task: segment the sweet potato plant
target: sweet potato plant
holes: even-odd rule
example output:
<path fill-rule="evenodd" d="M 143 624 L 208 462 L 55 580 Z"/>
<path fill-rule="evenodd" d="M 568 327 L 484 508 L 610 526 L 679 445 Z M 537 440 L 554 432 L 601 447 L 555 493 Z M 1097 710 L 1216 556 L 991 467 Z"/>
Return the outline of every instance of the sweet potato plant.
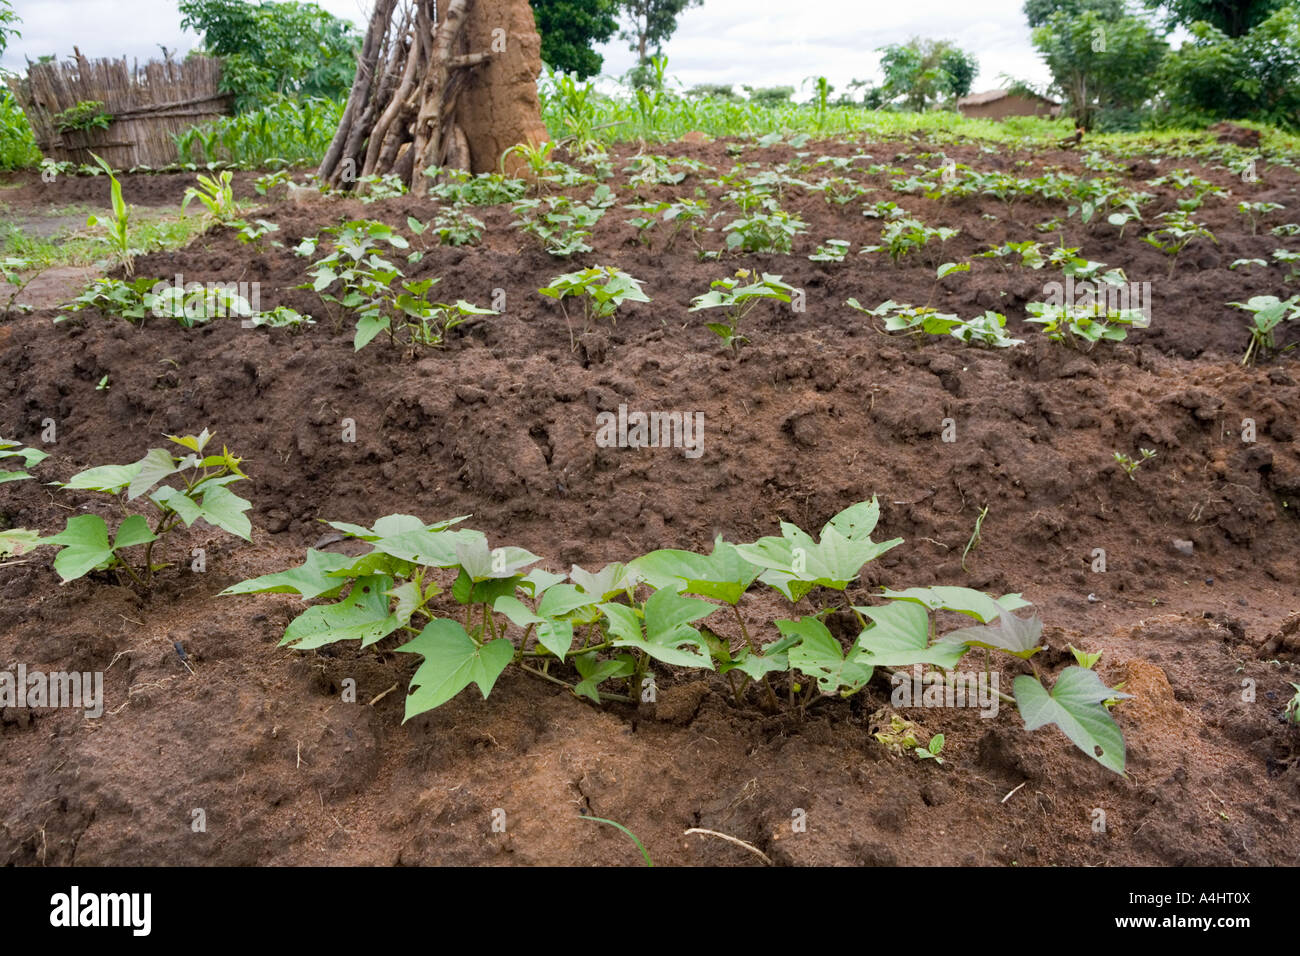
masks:
<path fill-rule="evenodd" d="M 1030 605 L 1018 593 L 995 597 L 962 586 L 883 590 L 880 604 L 852 604 L 844 594 L 868 563 L 904 542 L 872 540 L 880 509 L 874 498 L 836 514 L 815 537 L 785 521 L 778 534 L 740 545 L 718 538 L 709 554 L 663 549 L 591 573 L 575 565 L 566 576 L 537 567 L 540 557 L 518 547 L 492 547 L 483 533 L 463 527 L 464 516 L 429 524 L 414 515 L 390 514 L 368 527 L 337 521 L 329 526 L 368 547 L 357 557 L 310 549 L 302 566 L 237 583 L 222 594 L 290 593 L 315 602 L 287 625 L 281 644 L 305 651 L 348 640 L 367 647 L 389 639 L 404 639 L 394 650 L 420 656 L 405 703 L 406 719 L 436 708 L 473 683 L 485 699 L 511 665 L 590 701 L 644 699 L 657 666 L 715 671 L 725 676 L 738 703 L 756 684 L 763 706 L 780 707 L 772 681 L 783 677 L 789 689 L 786 706 L 806 707 L 816 695 L 845 698 L 862 690 L 878 672 L 923 665 L 945 672 L 953 671 L 972 648 L 1001 654 L 1025 661 L 1033 672 L 1015 677 L 1013 698 L 1029 730 L 1054 723 L 1085 753 L 1116 773 L 1124 773 L 1124 741 L 1106 705 L 1124 696 L 1083 666 L 1066 667 L 1049 691 L 1032 659 L 1041 649 L 1042 621 L 1014 613 Z M 788 618 L 748 621 L 740 603 L 755 583 L 778 591 L 790 607 Z M 849 612 L 861 630 L 846 648 L 825 620 L 835 611 Z M 740 638 L 728 641 L 706 625 L 716 614 L 734 621 Z M 938 612 L 953 612 L 974 619 L 970 626 L 941 633 Z"/>

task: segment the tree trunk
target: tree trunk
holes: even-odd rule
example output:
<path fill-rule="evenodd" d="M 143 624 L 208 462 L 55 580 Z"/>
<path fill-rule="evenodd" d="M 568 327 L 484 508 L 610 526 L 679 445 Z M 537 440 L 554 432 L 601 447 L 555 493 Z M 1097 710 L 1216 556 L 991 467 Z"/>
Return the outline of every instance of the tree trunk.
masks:
<path fill-rule="evenodd" d="M 419 181 L 428 168 L 450 166 L 481 173 L 495 169 L 505 151 L 517 143 L 537 144 L 548 139 L 541 117 L 535 81 L 541 70 L 540 41 L 528 0 L 377 0 L 358 59 L 358 70 L 340 124 L 318 171 L 321 181 L 335 188 L 346 188 L 360 177 L 395 174 L 409 186 Z"/>

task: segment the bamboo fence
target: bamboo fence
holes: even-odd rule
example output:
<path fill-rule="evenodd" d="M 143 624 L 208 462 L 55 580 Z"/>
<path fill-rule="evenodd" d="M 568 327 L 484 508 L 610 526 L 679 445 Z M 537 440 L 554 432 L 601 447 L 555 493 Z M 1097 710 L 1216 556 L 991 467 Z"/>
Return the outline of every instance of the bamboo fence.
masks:
<path fill-rule="evenodd" d="M 9 84 L 32 125 L 39 148 L 47 158 L 90 164 L 92 150 L 117 170 L 143 165 L 157 168 L 180 160 L 173 135 L 229 114 L 230 98 L 219 91 L 221 65 L 218 59 L 199 56 L 129 65 L 126 59 L 88 59 L 77 52 L 75 58 L 61 63 L 29 63 L 27 77 L 10 77 Z M 59 130 L 54 121 L 55 115 L 89 100 L 104 103 L 103 111 L 113 117 L 107 128 Z"/>

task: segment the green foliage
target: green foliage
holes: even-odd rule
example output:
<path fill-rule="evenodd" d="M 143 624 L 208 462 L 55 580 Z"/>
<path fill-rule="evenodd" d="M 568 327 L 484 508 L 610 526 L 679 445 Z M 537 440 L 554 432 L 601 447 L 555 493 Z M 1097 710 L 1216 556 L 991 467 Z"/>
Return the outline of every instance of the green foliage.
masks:
<path fill-rule="evenodd" d="M 703 4 L 703 0 L 616 0 L 625 27 L 618 36 L 630 44 L 630 48 L 637 54 L 639 64 L 645 64 L 652 55 L 657 56 L 662 52 L 662 46 L 676 30 L 679 16 L 687 9 Z"/>
<path fill-rule="evenodd" d="M 1052 74 L 1056 86 L 1064 95 L 1068 112 L 1081 127 L 1091 128 L 1102 110 L 1132 110 L 1142 105 L 1156 88 L 1156 74 L 1168 45 L 1145 20 L 1134 16 L 1109 17 L 1093 9 L 1084 9 L 1075 16 L 1061 9 L 1050 14 L 1042 24 L 1033 30 L 1033 42 Z"/>
<path fill-rule="evenodd" d="M 151 291 L 158 281 L 149 277 L 137 277 L 128 282 L 110 278 L 95 279 L 70 303 L 63 307 L 65 312 L 76 312 L 92 308 L 107 316 L 117 316 L 132 321 L 141 321 L 152 311 L 156 298 Z"/>
<path fill-rule="evenodd" d="M 590 229 L 605 215 L 605 209 L 599 205 L 593 206 L 576 202 L 566 196 L 551 196 L 540 199 L 523 199 L 513 205 L 512 210 L 519 218 L 510 225 L 534 237 L 547 253 L 558 258 L 567 258 L 579 253 L 593 251 L 587 240 L 591 235 Z M 597 187 L 608 191 L 608 186 Z"/>
<path fill-rule="evenodd" d="M 35 142 L 34 133 L 26 116 L 18 104 L 17 99 L 7 87 L 0 86 L 0 170 L 18 169 L 33 166 L 40 162 L 41 156 Z M 0 34 L 4 30 L 0 24 Z"/>
<path fill-rule="evenodd" d="M 449 204 L 492 205 L 518 200 L 525 195 L 528 186 L 525 181 L 494 173 L 483 173 L 473 176 L 462 170 L 428 167 L 424 174 L 436 180 L 429 188 L 429 195 Z"/>
<path fill-rule="evenodd" d="M 235 284 L 197 285 L 193 288 L 179 287 L 148 277 L 136 277 L 129 281 L 107 278 L 95 279 L 75 300 L 62 307 L 65 314 L 93 309 L 108 317 L 120 317 L 134 324 L 142 324 L 147 317 L 170 318 L 183 328 L 191 329 L 220 318 L 239 318 L 247 327 L 292 327 L 311 323 L 312 319 L 286 307 L 278 307 L 270 312 L 254 312 L 248 300 L 237 293 Z M 66 320 L 65 315 L 55 318 L 56 322 Z"/>
<path fill-rule="evenodd" d="M 1275 296 L 1254 296 L 1244 303 L 1234 301 L 1229 304 L 1251 313 L 1251 339 L 1241 364 L 1246 366 L 1261 355 L 1272 352 L 1275 347 L 1275 334 L 1278 327 L 1283 321 L 1293 321 L 1300 318 L 1300 296 L 1293 296 L 1285 300 L 1280 300 Z"/>
<path fill-rule="evenodd" d="M 1014 679 L 1014 695 L 1026 728 L 1031 731 L 1055 723 L 1078 748 L 1108 769 L 1120 774 L 1124 773 L 1125 749 L 1122 734 L 1102 702 L 1114 699 L 1125 699 L 1132 696 L 1107 687 L 1093 670 L 1071 665 L 1062 672 L 1049 694 L 1037 677 L 1022 675 Z"/>
<path fill-rule="evenodd" d="M 1164 11 L 1166 27 L 1182 26 L 1188 28 L 1201 21 L 1207 22 L 1215 28 L 1230 37 L 1241 37 L 1266 20 L 1277 10 L 1287 5 L 1288 0 L 1143 0 L 1147 9 Z"/>
<path fill-rule="evenodd" d="M 23 446 L 18 442 L 0 437 L 0 484 L 33 478 L 26 469 L 31 468 L 43 461 L 49 455 L 39 450 Z M 11 464 L 19 467 L 10 468 Z M 18 459 L 14 461 L 8 459 Z"/>
<path fill-rule="evenodd" d="M 1052 14 L 1059 12 L 1071 17 L 1075 17 L 1086 11 L 1094 11 L 1103 19 L 1109 21 L 1119 19 L 1126 11 L 1125 0 L 1026 0 L 1023 9 L 1030 27 L 1035 28 L 1047 23 Z"/>
<path fill-rule="evenodd" d="M 476 316 L 497 314 L 494 310 L 480 308 L 460 299 L 454 304 L 429 302 L 428 291 L 441 280 L 434 278 L 401 282 L 395 292 L 392 287 L 394 281 L 403 277 L 402 269 L 378 254 L 381 242 L 395 249 L 409 249 L 409 242 L 387 224 L 373 220 L 355 220 L 321 232 L 334 238 L 332 251 L 316 261 L 308 271 L 313 281 L 308 285 L 325 301 L 335 303 L 356 316 L 354 350 L 361 350 L 383 331 L 396 343 L 400 334 L 410 346 L 436 347 L 443 344 L 448 332 Z M 308 256 L 314 252 L 317 242 L 310 239 L 299 249 Z"/>
<path fill-rule="evenodd" d="M 104 108 L 104 103 L 100 101 L 80 101 L 72 107 L 56 114 L 52 118 L 53 125 L 61 132 L 95 129 L 107 129 L 114 118 Z"/>
<path fill-rule="evenodd" d="M 203 174 L 198 174 L 198 186 L 186 188 L 181 209 L 185 210 L 196 197 L 216 222 L 229 224 L 238 218 L 240 211 L 234 199 L 232 185 L 233 173 L 227 170 L 221 172 L 217 178 L 210 177 Z"/>
<path fill-rule="evenodd" d="M 203 37 L 203 51 L 223 59 L 221 90 L 235 95 L 237 110 L 243 112 L 263 105 L 265 101 L 284 94 L 341 99 L 347 97 L 353 79 L 360 38 L 351 24 L 330 14 L 314 3 L 231 0 L 179 0 L 182 28 L 192 29 Z"/>
<path fill-rule="evenodd" d="M 880 508 L 874 499 L 853 505 L 830 518 L 817 539 L 783 521 L 780 535 L 735 545 L 717 537 L 710 555 L 664 549 L 591 573 L 574 565 L 567 576 L 532 567 L 540 557 L 520 548 L 490 546 L 482 533 L 458 526 L 464 517 L 428 524 L 416 516 L 397 514 L 381 518 L 370 528 L 336 521 L 328 524 L 365 550 L 355 556 L 308 550 L 304 565 L 233 585 L 222 594 L 286 593 L 321 602 L 308 607 L 287 626 L 281 643 L 305 651 L 347 640 L 368 647 L 389 638 L 406 640 L 392 649 L 421 656 L 406 699 L 406 719 L 440 706 L 473 684 L 487 698 L 511 665 L 598 704 L 609 699 L 635 703 L 653 682 L 652 666 L 715 671 L 728 681 L 739 703 L 751 682 L 763 685 L 768 708 L 780 708 L 769 679 L 782 676 L 790 686 L 790 704 L 804 676 L 812 681 L 798 706 L 802 709 L 815 693 L 844 698 L 865 687 L 877 670 L 922 665 L 951 671 L 973 647 L 1029 660 L 1041 649 L 1042 621 L 1014 614 L 1028 603 L 1015 593 L 996 598 L 969 588 L 941 587 L 883 591 L 883 604 L 844 606 L 862 625 L 847 647 L 824 620 L 837 605 L 814 602 L 814 591 L 844 592 L 867 564 L 902 541 L 872 542 Z M 1083 750 L 1122 774 L 1123 743 L 1103 704 L 1125 696 L 1100 684 L 1081 684 L 1068 667 L 1049 696 L 1036 676 L 1019 678 L 1017 699 L 1028 726 L 1057 723 Z M 756 580 L 777 590 L 793 605 L 810 605 L 803 617 L 768 621 L 780 636 L 764 645 L 752 637 L 739 606 Z M 734 649 L 705 623 L 722 608 L 739 624 L 742 644 Z M 939 612 L 964 613 L 978 624 L 935 637 Z M 930 757 L 939 757 L 943 739 L 925 748 Z M 1089 693 L 1104 715 L 1089 708 Z M 1100 742 L 1105 759 L 1091 748 Z"/>
<path fill-rule="evenodd" d="M 11 0 L 0 0 L 0 55 L 5 51 L 9 38 L 21 36 L 20 32 L 15 25 L 21 21 L 12 8 Z"/>
<path fill-rule="evenodd" d="M 134 274 L 134 257 L 138 251 L 131 248 L 129 238 L 129 226 L 130 218 L 128 208 L 123 198 L 121 187 L 110 166 L 96 154 L 92 153 L 92 158 L 110 178 L 110 195 L 113 214 L 113 220 L 105 221 L 93 215 L 88 217 L 87 226 L 92 228 L 101 224 L 106 225 L 110 249 L 128 276 Z"/>
<path fill-rule="evenodd" d="M 246 478 L 240 467 L 242 461 L 223 447 L 221 454 L 203 454 L 213 436 L 205 429 L 201 434 L 167 438 L 186 452 L 179 456 L 166 448 L 151 448 L 141 460 L 132 464 L 99 466 L 80 472 L 61 486 L 67 489 L 96 491 L 115 497 L 125 493 L 125 503 L 144 501 L 153 506 L 154 520 L 152 526 L 144 513 L 131 513 L 121 520 L 110 540 L 108 523 L 98 515 L 80 514 L 68 519 L 63 532 L 40 540 L 37 544 L 59 546 L 52 566 L 65 583 L 82 577 L 94 570 L 116 570 L 139 586 L 151 585 L 155 572 L 166 566 L 152 563 L 154 547 L 181 524 L 188 526 L 199 520 L 246 540 L 251 540 L 251 525 L 245 513 L 252 505 L 229 490 L 229 484 Z M 127 556 L 128 549 L 144 548 L 138 561 Z M 167 479 L 179 479 L 179 485 L 166 484 Z"/>
<path fill-rule="evenodd" d="M 782 276 L 763 273 L 760 280 L 754 281 L 750 270 L 737 270 L 734 276 L 716 280 L 711 283 L 711 291 L 692 299 L 692 312 L 708 309 L 721 308 L 726 310 L 727 322 L 708 323 L 706 327 L 721 338 L 726 347 L 732 348 L 749 339 L 737 332 L 740 321 L 760 302 L 767 300 L 789 303 L 796 288 L 782 281 Z"/>
<path fill-rule="evenodd" d="M 203 125 L 194 127 L 174 137 L 183 161 L 206 164 L 222 162 L 249 168 L 273 168 L 299 164 L 316 165 L 324 155 L 340 122 L 344 105 L 343 101 L 311 97 L 267 97 L 259 107 Z"/>
<path fill-rule="evenodd" d="M 1028 303 L 1026 309 L 1030 316 L 1026 321 L 1040 326 L 1051 341 L 1089 350 L 1102 340 L 1116 342 L 1126 340 L 1128 328 L 1135 325 L 1144 326 L 1146 319 L 1139 309 L 1113 309 L 1104 301 L 1094 300 L 1066 304 L 1035 302 Z"/>
<path fill-rule="evenodd" d="M 1136 460 L 1125 454 L 1118 452 L 1113 453 L 1114 459 L 1121 467 L 1132 481 L 1136 481 L 1136 472 L 1141 465 L 1155 457 L 1157 453 L 1153 450 L 1141 447 L 1140 452 L 1141 457 Z"/>
<path fill-rule="evenodd" d="M 1292 683 L 1289 685 L 1294 689 L 1296 693 L 1287 703 L 1284 709 L 1284 718 L 1294 725 L 1300 725 L 1300 684 Z"/>
<path fill-rule="evenodd" d="M 1217 119 L 1252 119 L 1295 131 L 1300 128 L 1300 59 L 1294 54 L 1300 43 L 1300 8 L 1288 2 L 1244 34 L 1232 35 L 1206 21 L 1191 24 L 1192 39 L 1167 56 L 1159 79 L 1170 109 L 1170 120 L 1177 122 L 1211 122 Z"/>
<path fill-rule="evenodd" d="M 647 867 L 653 867 L 654 864 L 648 851 L 640 839 L 627 827 L 613 820 L 583 815 L 578 818 L 611 826 L 619 830 L 632 839 L 643 857 Z"/>
<path fill-rule="evenodd" d="M 617 29 L 616 0 L 530 0 L 538 32 L 541 38 L 541 56 L 543 63 L 553 70 L 572 73 L 580 80 L 600 72 L 603 59 L 592 47 L 610 39 Z"/>
<path fill-rule="evenodd" d="M 584 331 L 589 330 L 593 320 L 607 318 L 616 325 L 615 314 L 625 301 L 650 302 L 650 298 L 645 295 L 639 280 L 614 267 L 594 266 L 583 270 L 555 277 L 548 286 L 538 290 L 542 295 L 559 300 L 568 325 L 569 318 L 562 302 L 569 297 L 576 297 L 581 301 L 584 312 Z M 572 328 L 570 324 L 570 336 L 572 341 Z"/>
<path fill-rule="evenodd" d="M 978 59 L 949 42 L 914 38 L 903 44 L 894 44 L 880 48 L 880 65 L 885 77 L 883 95 L 886 100 L 900 100 L 907 109 L 921 112 L 936 104 L 952 102 L 968 93 L 978 69 Z"/>

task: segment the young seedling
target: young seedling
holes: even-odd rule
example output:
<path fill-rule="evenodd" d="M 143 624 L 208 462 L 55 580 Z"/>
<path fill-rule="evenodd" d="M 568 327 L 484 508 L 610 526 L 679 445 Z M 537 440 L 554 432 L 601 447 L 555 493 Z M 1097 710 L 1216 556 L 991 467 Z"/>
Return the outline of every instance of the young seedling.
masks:
<path fill-rule="evenodd" d="M 96 279 L 74 300 L 61 308 L 66 314 L 93 308 L 106 316 L 117 316 L 133 322 L 143 321 L 152 311 L 158 297 L 151 291 L 158 281 L 148 277 L 138 277 L 129 282 L 110 278 Z M 56 318 L 55 322 L 65 321 L 69 316 L 64 315 Z"/>
<path fill-rule="evenodd" d="M 1129 326 L 1144 326 L 1146 319 L 1140 309 L 1110 309 L 1103 301 L 1087 303 L 1064 304 L 1032 302 L 1025 306 L 1030 315 L 1026 322 L 1041 325 L 1049 340 L 1078 348 L 1080 342 L 1087 343 L 1085 351 L 1090 350 L 1100 341 L 1125 341 Z"/>
<path fill-rule="evenodd" d="M 829 239 L 823 244 L 818 246 L 816 252 L 808 257 L 810 261 L 819 262 L 829 262 L 840 263 L 844 262 L 851 245 L 849 241 L 837 239 Z"/>
<path fill-rule="evenodd" d="M 481 532 L 452 528 L 462 517 L 429 525 L 413 515 L 388 515 L 369 528 L 336 521 L 329 525 L 368 549 L 356 556 L 310 550 L 303 566 L 233 585 L 225 594 L 293 593 L 307 600 L 323 599 L 290 622 L 281 643 L 304 651 L 351 639 L 367 648 L 391 636 L 415 635 L 394 650 L 422 656 L 405 703 L 406 718 L 438 707 L 474 683 L 486 699 L 512 662 L 524 672 L 592 701 L 643 701 L 653 666 L 716 671 L 730 678 L 735 671 L 757 683 L 781 674 L 788 684 L 790 705 L 803 711 L 814 698 L 847 698 L 867 685 L 876 671 L 927 666 L 952 672 L 971 648 L 1011 655 L 1034 672 L 1016 677 L 1014 697 L 995 691 L 997 698 L 1015 704 L 1029 730 L 1055 723 L 1081 751 L 1119 775 L 1124 773 L 1124 742 L 1108 706 L 1126 697 L 1084 667 L 1066 667 L 1048 691 L 1032 658 L 1042 649 L 1042 620 L 1013 613 L 1029 604 L 1015 593 L 996 598 L 968 588 L 941 587 L 883 591 L 883 604 L 845 606 L 814 600 L 826 592 L 838 603 L 867 564 L 902 541 L 872 542 L 880 508 L 875 500 L 853 505 L 829 519 L 817 540 L 790 522 L 781 523 L 781 534 L 738 546 L 717 539 L 712 555 L 663 550 L 592 574 L 574 566 L 567 577 L 534 567 L 537 556 L 517 548 L 490 548 Z M 763 646 L 753 639 L 737 606 L 756 580 L 778 591 L 793 606 L 807 602 L 810 612 L 797 619 L 771 622 L 782 637 Z M 742 644 L 734 645 L 706 627 L 692 626 L 728 606 L 739 624 Z M 849 647 L 822 620 L 838 607 L 854 614 L 863 629 Z M 937 636 L 937 612 L 963 613 L 978 623 Z M 449 597 L 464 610 L 437 598 L 442 592 L 432 577 L 437 568 L 456 572 Z M 605 681 L 626 681 L 627 696 L 597 690 Z M 577 671 L 577 683 L 565 678 L 564 666 Z M 926 751 L 938 758 L 942 744 Z"/>
<path fill-rule="evenodd" d="M 448 332 L 477 316 L 494 315 L 498 314 L 495 310 L 476 307 L 462 299 L 453 304 L 439 303 L 429 303 L 426 296 L 429 289 L 439 280 L 430 278 L 413 282 L 402 282 L 402 291 L 392 300 L 397 316 L 397 331 L 405 331 L 411 344 L 429 347 L 439 347 L 443 345 Z"/>
<path fill-rule="evenodd" d="M 925 306 L 919 307 L 888 300 L 873 309 L 867 309 L 855 298 L 849 298 L 845 304 L 858 311 L 883 320 L 881 331 L 888 334 L 899 333 L 914 335 L 942 335 L 950 333 L 963 323 L 956 314 L 941 313 L 937 309 Z"/>
<path fill-rule="evenodd" d="M 110 222 L 93 215 L 88 217 L 87 226 L 92 228 L 102 224 L 107 229 L 110 248 L 128 277 L 134 274 L 134 258 L 136 251 L 131 248 L 129 237 L 129 210 L 123 198 L 121 186 L 112 169 L 101 157 L 93 153 L 92 157 L 98 165 L 110 177 L 110 193 L 113 217 Z"/>
<path fill-rule="evenodd" d="M 943 243 L 959 234 L 959 230 L 945 227 L 932 228 L 924 225 L 920 220 L 911 217 L 888 222 L 881 232 L 881 243 L 877 245 L 865 246 L 859 251 L 864 254 L 887 251 L 894 265 L 898 265 L 900 260 L 914 252 L 924 249 L 933 239 Z"/>
<path fill-rule="evenodd" d="M 538 290 L 540 294 L 557 299 L 560 303 L 569 331 L 572 348 L 576 350 L 576 343 L 564 300 L 572 295 L 581 299 L 584 312 L 584 332 L 589 331 L 592 321 L 607 318 L 616 325 L 616 311 L 627 301 L 648 303 L 652 300 L 644 294 L 640 281 L 615 267 L 595 266 L 580 271 L 556 276 L 548 286 Z"/>
<path fill-rule="evenodd" d="M 1203 238 L 1217 244 L 1217 238 L 1204 224 L 1193 221 L 1184 211 L 1161 214 L 1160 218 L 1166 223 L 1160 228 L 1143 237 L 1144 241 L 1170 256 L 1170 265 L 1169 276 L 1173 275 L 1178 256 L 1194 239 Z"/>
<path fill-rule="evenodd" d="M 540 178 L 546 171 L 551 162 L 550 155 L 555 147 L 555 143 L 549 140 L 537 144 L 529 143 L 521 143 L 507 149 L 502 154 L 499 161 L 499 168 L 502 175 L 506 174 L 506 159 L 512 156 L 518 156 L 522 158 L 535 179 Z"/>
<path fill-rule="evenodd" d="M 256 193 L 261 196 L 268 196 L 276 187 L 286 187 L 292 180 L 288 170 L 281 169 L 277 171 L 258 176 L 254 181 L 253 186 Z"/>
<path fill-rule="evenodd" d="M 605 208 L 575 203 L 566 196 L 554 196 L 543 199 L 522 199 L 514 205 L 513 212 L 521 217 L 510 224 L 534 237 L 548 254 L 560 258 L 567 258 L 578 253 L 589 252 L 593 249 L 586 241 L 591 235 L 590 229 L 604 216 Z M 540 212 L 544 202 L 548 211 Z"/>
<path fill-rule="evenodd" d="M 945 734 L 939 733 L 932 736 L 928 744 L 924 747 L 916 746 L 913 751 L 917 758 L 922 760 L 929 759 L 935 760 L 937 764 L 941 765 L 945 762 L 940 755 L 942 751 L 945 741 Z"/>
<path fill-rule="evenodd" d="M 1290 683 L 1290 685 L 1296 692 L 1294 696 L 1289 700 L 1284 709 L 1284 718 L 1294 725 L 1300 725 L 1300 684 Z"/>
<path fill-rule="evenodd" d="M 422 224 L 412 216 L 407 219 L 408 226 L 415 235 L 421 235 L 427 230 L 437 237 L 440 244 L 452 246 L 477 245 L 481 240 L 485 223 L 459 206 L 441 208 L 429 223 Z"/>
<path fill-rule="evenodd" d="M 335 239 L 332 252 L 316 261 L 308 271 L 313 282 L 299 288 L 312 288 L 324 301 L 339 304 L 344 310 L 357 314 L 354 348 L 357 352 L 383 331 L 391 330 L 392 281 L 403 274 L 396 265 L 378 255 L 379 242 L 400 250 L 409 249 L 409 242 L 386 223 L 372 220 L 355 220 L 322 231 L 322 235 L 330 235 Z M 313 241 L 305 254 L 313 254 L 317 245 Z M 338 294 L 328 291 L 338 285 Z"/>
<path fill-rule="evenodd" d="M 1140 448 L 1141 457 L 1136 460 L 1120 452 L 1114 452 L 1113 457 L 1132 481 L 1136 481 L 1136 472 L 1141 465 L 1155 457 L 1157 453 L 1152 449 Z"/>
<path fill-rule="evenodd" d="M 1255 202 L 1241 201 L 1237 207 L 1238 211 L 1250 219 L 1252 236 L 1257 234 L 1259 221 L 1272 212 L 1284 209 L 1284 205 L 1272 202 Z"/>
<path fill-rule="evenodd" d="M 801 218 L 773 206 L 764 211 L 753 211 L 724 225 L 723 231 L 726 235 L 726 250 L 734 252 L 788 254 L 792 251 L 793 239 L 806 230 L 807 226 Z"/>
<path fill-rule="evenodd" d="M 1090 653 L 1076 648 L 1072 645 L 1067 645 L 1079 667 L 1092 670 L 1103 655 L 1101 651 Z"/>
<path fill-rule="evenodd" d="M 233 196 L 233 173 L 225 169 L 216 179 L 202 174 L 198 174 L 198 187 L 187 187 L 182 204 L 182 211 L 186 210 L 188 206 L 194 199 L 198 199 L 213 220 L 219 223 L 229 225 L 240 218 L 240 211 Z"/>
<path fill-rule="evenodd" d="M 1280 264 L 1285 264 L 1291 268 L 1283 280 L 1287 282 L 1295 282 L 1300 281 L 1300 254 L 1283 249 L 1276 249 L 1272 254 L 1273 259 Z"/>
<path fill-rule="evenodd" d="M 245 513 L 252 505 L 229 490 L 229 484 L 246 478 L 240 467 L 242 461 L 223 447 L 221 454 L 204 455 L 205 448 L 213 436 L 205 429 L 200 435 L 167 438 L 188 452 L 180 457 L 165 448 L 150 449 L 140 461 L 127 465 L 110 465 L 91 468 L 72 477 L 63 488 L 96 491 L 116 496 L 124 492 L 126 502 L 145 500 L 155 509 L 152 528 L 145 514 L 131 513 L 119 523 L 110 543 L 109 528 L 102 516 L 82 513 L 66 520 L 65 531 L 37 542 L 60 547 L 52 565 L 65 584 L 96 570 L 114 570 L 141 587 L 150 587 L 156 572 L 166 566 L 153 563 L 154 547 L 181 524 L 189 526 L 199 519 L 245 540 L 251 540 L 251 525 Z M 129 557 L 127 552 L 142 547 L 144 551 L 138 560 Z M 164 483 L 170 478 L 180 478 L 179 487 Z"/>
<path fill-rule="evenodd" d="M 239 219 L 226 224 L 237 230 L 236 237 L 241 243 L 248 244 L 260 245 L 263 238 L 270 233 L 279 231 L 279 226 L 264 219 L 257 219 L 252 223 Z"/>
<path fill-rule="evenodd" d="M 462 170 L 427 167 L 424 174 L 435 181 L 429 188 L 429 196 L 450 204 L 494 205 L 521 199 L 527 193 L 528 185 L 526 181 L 494 173 L 483 173 L 473 176 Z"/>
<path fill-rule="evenodd" d="M 658 202 L 642 202 L 629 204 L 624 208 L 642 214 L 625 221 L 637 230 L 637 241 L 647 249 L 651 248 L 652 238 L 650 232 L 659 220 L 656 217 L 672 208 L 672 204 L 665 201 Z"/>
<path fill-rule="evenodd" d="M 624 825 L 612 820 L 591 816 L 581 815 L 577 818 L 614 827 L 627 836 L 632 840 L 641 854 L 647 867 L 654 867 L 655 865 L 648 851 L 639 837 Z"/>
<path fill-rule="evenodd" d="M 26 469 L 34 467 L 48 457 L 47 453 L 27 447 L 16 441 L 0 438 L 0 484 L 15 481 L 31 479 L 33 477 Z M 17 459 L 20 461 L 9 461 L 5 459 Z M 8 468 L 11 464 L 19 467 Z"/>
<path fill-rule="evenodd" d="M 976 520 L 972 534 L 962 554 L 961 566 L 963 570 L 969 572 L 966 566 L 967 556 L 978 547 L 981 541 L 982 525 L 988 513 L 989 509 L 986 505 L 981 511 Z"/>
<path fill-rule="evenodd" d="M 1300 317 L 1300 296 L 1293 296 L 1285 300 L 1280 300 L 1275 296 L 1254 296 L 1245 303 L 1233 302 L 1228 304 L 1252 313 L 1251 339 L 1241 363 L 1246 365 L 1275 349 L 1275 331 L 1283 321 L 1291 321 Z"/>
<path fill-rule="evenodd" d="M 726 309 L 727 322 L 706 323 L 706 327 L 721 338 L 725 347 L 735 349 L 742 342 L 748 341 L 747 337 L 738 333 L 738 327 L 742 319 L 762 301 L 769 300 L 789 303 L 796 289 L 783 281 L 781 276 L 764 273 L 756 282 L 751 270 L 741 269 L 732 276 L 711 282 L 711 291 L 693 298 L 691 312 L 719 308 Z"/>
<path fill-rule="evenodd" d="M 48 268 L 48 266 L 33 270 L 34 265 L 30 260 L 17 257 L 0 258 L 0 279 L 13 288 L 6 301 L 4 310 L 0 318 L 8 318 L 12 311 L 17 297 L 28 284 Z M 30 311 L 30 306 L 19 306 L 20 311 Z"/>

